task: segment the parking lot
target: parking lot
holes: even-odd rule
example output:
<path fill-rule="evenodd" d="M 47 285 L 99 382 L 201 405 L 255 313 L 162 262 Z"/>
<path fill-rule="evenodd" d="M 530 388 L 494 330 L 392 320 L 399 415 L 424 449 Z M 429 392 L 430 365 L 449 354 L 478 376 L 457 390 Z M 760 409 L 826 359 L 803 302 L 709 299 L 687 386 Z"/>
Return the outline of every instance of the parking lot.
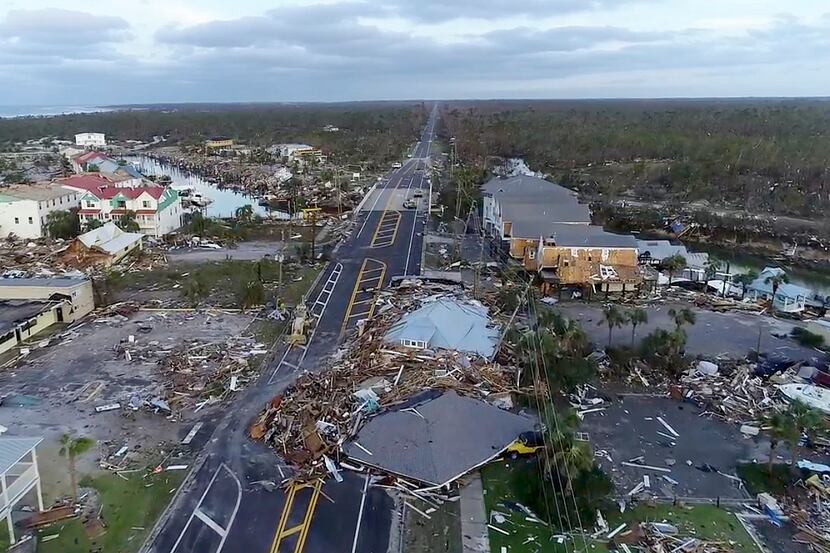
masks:
<path fill-rule="evenodd" d="M 605 411 L 586 414 L 581 427 L 582 431 L 587 432 L 598 461 L 613 480 L 619 495 L 625 495 L 643 481 L 643 475 L 649 475 L 652 494 L 662 497 L 719 498 L 739 499 L 749 497 L 736 479 L 736 466 L 739 462 L 766 458 L 767 446 L 761 441 L 744 438 L 736 427 L 715 419 L 701 417 L 701 410 L 695 406 L 668 398 L 636 395 L 614 396 L 610 405 L 604 403 Z M 620 464 L 631 461 L 658 469 L 650 470 Z M 676 437 L 657 418 L 661 418 L 680 436 Z M 664 476 L 678 482 L 675 487 Z"/>
<path fill-rule="evenodd" d="M 802 346 L 790 338 L 780 338 L 774 335 L 787 335 L 793 327 L 792 322 L 746 312 L 717 312 L 691 308 L 696 313 L 697 324 L 684 326 L 687 337 L 686 352 L 693 356 L 699 355 L 710 357 L 724 356 L 741 358 L 756 347 L 761 336 L 761 352 L 768 353 L 776 352 L 795 359 L 807 358 L 817 356 L 817 351 Z M 599 348 L 608 344 L 608 328 L 604 322 L 601 304 L 561 303 L 557 307 L 565 316 L 580 323 L 583 330 Z M 675 325 L 668 313 L 669 309 L 689 306 L 663 304 L 644 307 L 648 316 L 648 322 L 637 327 L 637 336 L 641 338 L 659 328 L 670 329 Z M 612 344 L 618 346 L 631 344 L 631 326 L 614 329 Z"/>

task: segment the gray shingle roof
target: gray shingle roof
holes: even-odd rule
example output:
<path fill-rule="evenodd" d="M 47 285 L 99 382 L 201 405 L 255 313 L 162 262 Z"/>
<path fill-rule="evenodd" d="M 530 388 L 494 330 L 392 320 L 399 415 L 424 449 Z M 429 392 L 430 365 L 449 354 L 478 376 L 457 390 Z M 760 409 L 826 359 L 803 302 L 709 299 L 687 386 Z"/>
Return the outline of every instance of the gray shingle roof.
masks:
<path fill-rule="evenodd" d="M 352 442 L 345 444 L 344 451 L 349 457 L 392 473 L 437 486 L 450 482 L 497 456 L 523 432 L 533 430 L 534 423 L 531 419 L 511 413 L 476 399 L 460 396 L 454 391 L 445 392 L 436 398 L 431 390 L 423 400 L 416 400 L 407 405 L 415 408 L 421 416 L 410 411 L 402 411 L 403 406 L 380 414 L 369 420 L 354 440 L 373 454 L 369 455 Z"/>
<path fill-rule="evenodd" d="M 21 460 L 30 450 L 36 447 L 39 443 L 43 441 L 43 437 L 0 437 L 0 474 L 5 473 Z"/>
<path fill-rule="evenodd" d="M 483 192 L 494 197 L 502 208 L 505 219 L 513 223 L 513 236 L 522 237 L 532 237 L 542 235 L 534 230 L 545 223 L 563 222 L 572 223 L 590 223 L 590 212 L 587 206 L 579 202 L 576 193 L 562 186 L 540 178 L 528 175 L 521 175 L 513 177 L 492 179 L 482 186 Z M 533 231 L 528 227 L 528 235 L 522 230 L 526 224 L 532 224 Z"/>
<path fill-rule="evenodd" d="M 547 233 L 539 236 L 553 239 L 556 245 L 564 247 L 586 247 L 609 248 L 638 248 L 638 241 L 631 235 L 616 234 L 604 231 L 600 226 L 557 223 L 550 225 Z"/>

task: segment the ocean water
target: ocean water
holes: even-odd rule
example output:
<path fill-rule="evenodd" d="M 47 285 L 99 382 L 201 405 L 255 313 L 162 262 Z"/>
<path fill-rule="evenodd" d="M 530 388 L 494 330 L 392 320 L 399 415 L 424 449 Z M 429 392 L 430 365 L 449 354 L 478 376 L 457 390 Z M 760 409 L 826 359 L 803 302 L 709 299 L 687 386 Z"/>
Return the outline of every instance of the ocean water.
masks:
<path fill-rule="evenodd" d="M 111 111 L 111 108 L 92 106 L 70 105 L 0 105 L 0 118 L 9 118 L 31 116 L 52 116 L 81 113 L 94 113 L 98 112 Z"/>

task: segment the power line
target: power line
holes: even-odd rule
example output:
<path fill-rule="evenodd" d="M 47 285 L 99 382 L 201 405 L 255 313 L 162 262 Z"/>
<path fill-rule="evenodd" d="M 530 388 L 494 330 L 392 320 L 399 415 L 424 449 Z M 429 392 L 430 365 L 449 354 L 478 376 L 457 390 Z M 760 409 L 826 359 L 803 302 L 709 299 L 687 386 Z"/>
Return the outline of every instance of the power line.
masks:
<path fill-rule="evenodd" d="M 585 529 L 582 523 L 581 516 L 573 488 L 573 480 L 571 476 L 569 467 L 567 462 L 564 463 L 566 481 L 568 485 L 565 491 L 569 491 L 573 503 L 581 537 L 585 551 L 588 551 L 588 545 L 585 536 Z M 546 409 L 549 405 L 556 429 L 557 435 L 562 436 L 561 428 L 556 410 L 552 402 L 549 386 L 546 386 L 546 396 L 548 401 L 544 402 Z M 538 329 L 538 312 L 532 297 L 530 297 L 528 303 L 528 309 L 533 311 L 534 326 Z M 540 356 L 543 367 L 544 373 L 547 374 L 546 360 Z M 541 349 L 541 339 L 537 333 L 535 334 Z M 557 474 L 559 477 L 560 487 L 561 485 L 561 476 L 557 470 Z M 545 414 L 547 420 L 548 416 L 547 410 Z M 566 498 L 568 494 L 563 494 Z"/>

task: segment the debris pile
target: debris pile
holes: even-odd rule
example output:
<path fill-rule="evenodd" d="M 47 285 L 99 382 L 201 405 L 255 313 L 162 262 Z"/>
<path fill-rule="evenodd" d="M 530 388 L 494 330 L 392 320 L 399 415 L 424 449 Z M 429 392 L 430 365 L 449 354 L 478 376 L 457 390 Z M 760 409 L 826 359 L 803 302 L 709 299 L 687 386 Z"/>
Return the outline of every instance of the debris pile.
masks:
<path fill-rule="evenodd" d="M 793 539 L 797 542 L 808 544 L 812 550 L 821 553 L 830 553 L 830 474 L 814 474 L 804 481 L 807 497 L 802 506 L 794 506 L 789 509 L 790 520 L 794 523 L 798 530 Z"/>
<path fill-rule="evenodd" d="M 727 541 L 706 540 L 692 536 L 683 534 L 677 526 L 667 522 L 638 523 L 629 527 L 625 524 L 620 525 L 606 536 L 619 546 L 619 550 L 624 551 L 638 550 L 656 553 L 676 552 L 693 553 L 730 553 L 735 551 L 735 544 Z"/>
<path fill-rule="evenodd" d="M 233 336 L 219 342 L 213 342 L 198 338 L 182 343 L 163 343 L 158 340 L 148 340 L 142 336 L 153 331 L 150 321 L 136 326 L 136 334 L 131 334 L 113 347 L 113 356 L 131 363 L 156 364 L 162 376 L 160 384 L 139 394 L 133 394 L 125 407 L 134 410 L 148 408 L 165 415 L 170 415 L 187 408 L 195 407 L 197 412 L 206 405 L 221 401 L 234 392 L 241 390 L 254 376 L 258 365 L 250 362 L 252 358 L 267 353 L 267 347 L 250 336 Z M 128 316 L 137 308 L 131 302 L 113 305 L 92 322 L 118 327 L 129 320 Z M 118 402 L 97 407 L 98 412 L 122 408 Z"/>
<path fill-rule="evenodd" d="M 383 336 L 403 314 L 447 295 L 448 286 L 432 284 L 382 293 L 377 301 L 381 305 L 370 327 L 364 327 L 349 349 L 338 352 L 331 368 L 321 373 L 308 373 L 302 376 L 290 387 L 270 401 L 261 415 L 248 430 L 252 438 L 266 442 L 290 463 L 298 468 L 297 480 L 308 480 L 322 475 L 327 471 L 325 458 L 339 458 L 342 443 L 356 435 L 365 421 L 381 409 L 399 405 L 419 392 L 430 389 L 454 390 L 459 394 L 488 400 L 503 407 L 510 405 L 510 393 L 518 391 L 515 385 L 515 370 L 476 356 L 471 357 L 455 351 L 433 351 L 386 343 Z"/>
<path fill-rule="evenodd" d="M 82 276 L 99 273 L 104 269 L 97 258 L 89 257 L 80 257 L 69 252 L 71 242 L 60 239 L 41 238 L 27 241 L 14 238 L 8 238 L 0 242 L 0 263 L 3 267 L 2 278 L 11 278 L 65 276 Z M 129 255 L 115 266 L 123 272 L 144 271 L 167 266 L 167 259 L 165 254 L 146 249 Z"/>
<path fill-rule="evenodd" d="M 207 404 L 220 401 L 228 395 L 241 389 L 254 376 L 255 368 L 249 361 L 251 357 L 267 353 L 265 346 L 248 337 L 232 337 L 221 343 L 207 342 L 197 339 L 176 347 L 171 351 L 159 350 L 163 355 L 158 362 L 159 367 L 165 378 L 165 389 L 164 400 L 170 409 L 181 410 L 195 405 L 197 411 Z M 158 345 L 150 342 L 151 347 Z"/>

